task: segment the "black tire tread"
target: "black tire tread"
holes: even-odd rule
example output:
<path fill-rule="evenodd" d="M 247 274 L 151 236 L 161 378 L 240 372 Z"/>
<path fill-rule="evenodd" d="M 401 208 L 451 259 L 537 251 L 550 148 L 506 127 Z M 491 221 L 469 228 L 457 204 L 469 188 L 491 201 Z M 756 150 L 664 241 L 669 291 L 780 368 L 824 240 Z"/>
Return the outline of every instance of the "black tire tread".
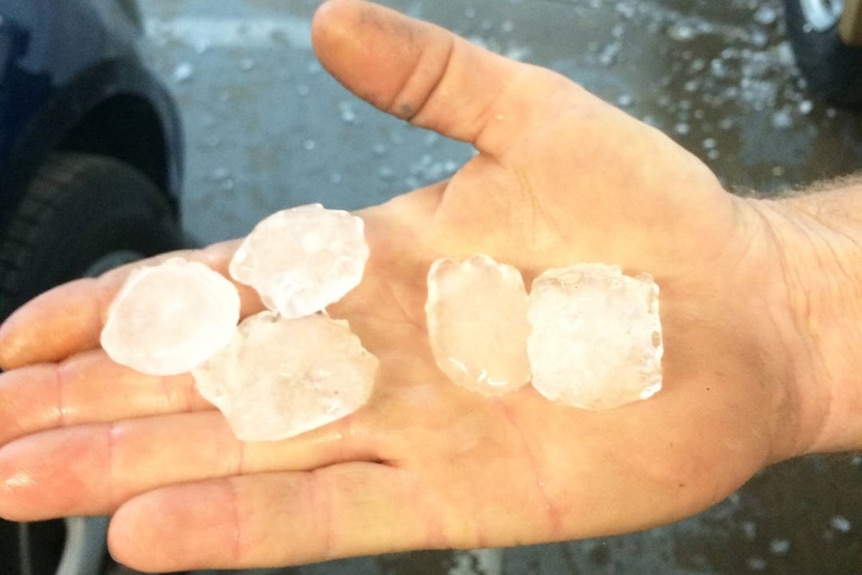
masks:
<path fill-rule="evenodd" d="M 115 248 L 133 248 L 144 256 L 179 248 L 183 243 L 174 212 L 158 188 L 142 174 L 130 166 L 112 158 L 87 154 L 62 152 L 53 154 L 38 171 L 30 183 L 24 197 L 0 234 L 0 321 L 25 301 L 54 285 L 76 278 L 99 255 L 97 251 Z"/>

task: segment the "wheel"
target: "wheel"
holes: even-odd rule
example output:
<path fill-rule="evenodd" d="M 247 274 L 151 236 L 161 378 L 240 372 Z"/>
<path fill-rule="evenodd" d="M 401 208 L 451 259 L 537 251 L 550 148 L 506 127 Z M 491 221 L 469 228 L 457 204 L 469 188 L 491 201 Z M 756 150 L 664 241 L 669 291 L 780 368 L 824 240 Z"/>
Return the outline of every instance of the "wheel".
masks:
<path fill-rule="evenodd" d="M 112 267 L 147 256 L 183 247 L 184 241 L 173 211 L 159 190 L 148 179 L 133 168 L 111 158 L 84 154 L 62 153 L 51 156 L 34 177 L 20 205 L 0 234 L 0 321 L 22 304 L 36 295 L 58 284 L 87 275 L 95 275 Z"/>
<path fill-rule="evenodd" d="M 787 33 L 799 67 L 805 75 L 813 89 L 824 96 L 829 101 L 839 106 L 856 107 L 862 106 L 862 47 L 848 45 L 843 39 L 839 29 L 839 25 L 845 5 L 859 0 L 785 0 L 785 9 Z"/>
<path fill-rule="evenodd" d="M 0 234 L 0 321 L 29 299 L 58 284 L 84 276 L 94 276 L 113 267 L 159 253 L 187 247 L 175 213 L 162 194 L 146 177 L 130 166 L 110 158 L 77 153 L 59 153 L 50 157 L 33 178 L 17 210 L 4 221 Z M 0 521 L 0 573 L 14 575 L 94 575 L 101 573 L 106 553 L 105 518 L 72 518 L 28 524 L 17 524 Z"/>

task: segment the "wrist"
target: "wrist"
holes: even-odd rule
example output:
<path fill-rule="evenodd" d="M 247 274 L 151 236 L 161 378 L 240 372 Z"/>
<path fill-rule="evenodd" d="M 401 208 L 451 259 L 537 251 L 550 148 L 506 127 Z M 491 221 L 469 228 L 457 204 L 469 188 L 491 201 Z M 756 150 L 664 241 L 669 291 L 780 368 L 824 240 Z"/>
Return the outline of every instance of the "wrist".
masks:
<path fill-rule="evenodd" d="M 788 383 L 795 400 L 798 427 L 792 454 L 862 449 L 862 353 L 858 350 L 862 339 L 862 189 L 850 186 L 777 200 L 757 200 L 753 202 L 774 240 L 788 307 L 786 328 L 781 336 L 790 355 L 792 381 Z"/>

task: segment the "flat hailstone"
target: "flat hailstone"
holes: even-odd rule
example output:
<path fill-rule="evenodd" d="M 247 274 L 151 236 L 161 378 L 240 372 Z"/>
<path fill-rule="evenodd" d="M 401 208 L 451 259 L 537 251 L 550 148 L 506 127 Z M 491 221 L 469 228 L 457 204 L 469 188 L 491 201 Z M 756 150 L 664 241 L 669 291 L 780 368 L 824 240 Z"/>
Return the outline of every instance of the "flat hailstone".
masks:
<path fill-rule="evenodd" d="M 533 281 L 530 297 L 529 316 L 532 332 L 528 340 L 528 351 L 533 374 L 533 385 L 544 397 L 570 405 L 593 410 L 608 409 L 651 396 L 661 389 L 661 359 L 663 352 L 658 305 L 659 289 L 651 276 L 644 274 L 637 277 L 624 276 L 620 267 L 603 264 L 580 264 L 569 267 L 548 270 Z"/>
<path fill-rule="evenodd" d="M 360 283 L 369 252 L 364 236 L 364 221 L 344 211 L 324 209 L 319 203 L 280 211 L 262 220 L 246 238 L 232 259 L 229 270 L 232 277 L 241 283 L 252 286 L 260 295 L 265 306 L 285 317 L 296 318 L 310 315 L 339 300 Z"/>
<path fill-rule="evenodd" d="M 133 271 L 109 307 L 106 323 L 101 334 L 102 347 L 114 361 L 144 373 L 156 375 L 172 375 L 189 371 L 229 343 L 238 321 L 240 312 L 240 299 L 234 284 L 204 264 L 173 258 L 159 265 L 143 267 Z"/>
<path fill-rule="evenodd" d="M 281 317 L 270 310 L 244 319 L 229 345 L 193 371 L 198 391 L 224 414 L 238 439 L 245 441 L 273 441 L 287 438 L 332 422 L 357 410 L 367 402 L 372 392 L 378 360 L 363 348 L 357 336 L 351 332 L 346 322 L 333 320 L 322 314 L 293 319 Z"/>
<path fill-rule="evenodd" d="M 527 320 L 528 298 L 520 272 L 514 267 L 498 263 L 488 256 L 477 255 L 461 263 L 446 259 L 437 260 L 431 267 L 428 277 L 428 294 L 426 312 L 431 349 L 439 367 L 452 381 L 471 390 L 487 395 L 498 395 L 517 389 L 530 380 L 530 369 L 526 351 L 526 343 L 529 327 Z"/>

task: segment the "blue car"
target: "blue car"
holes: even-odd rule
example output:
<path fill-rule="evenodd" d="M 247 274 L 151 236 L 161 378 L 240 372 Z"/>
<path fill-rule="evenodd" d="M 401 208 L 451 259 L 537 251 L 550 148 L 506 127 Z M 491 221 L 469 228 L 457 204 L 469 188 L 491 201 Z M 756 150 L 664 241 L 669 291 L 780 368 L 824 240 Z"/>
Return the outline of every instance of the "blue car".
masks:
<path fill-rule="evenodd" d="M 179 194 L 182 171 L 182 136 L 177 110 L 169 94 L 143 62 L 138 49 L 143 27 L 135 0 L 0 0 L 0 322 L 21 304 L 54 285 L 83 276 L 97 274 L 116 265 L 158 253 L 183 247 L 185 242 L 179 223 Z M 105 520 L 96 518 L 22 525 L 0 522 L 0 574 L 30 574 L 88 575 L 103 572 Z"/>

